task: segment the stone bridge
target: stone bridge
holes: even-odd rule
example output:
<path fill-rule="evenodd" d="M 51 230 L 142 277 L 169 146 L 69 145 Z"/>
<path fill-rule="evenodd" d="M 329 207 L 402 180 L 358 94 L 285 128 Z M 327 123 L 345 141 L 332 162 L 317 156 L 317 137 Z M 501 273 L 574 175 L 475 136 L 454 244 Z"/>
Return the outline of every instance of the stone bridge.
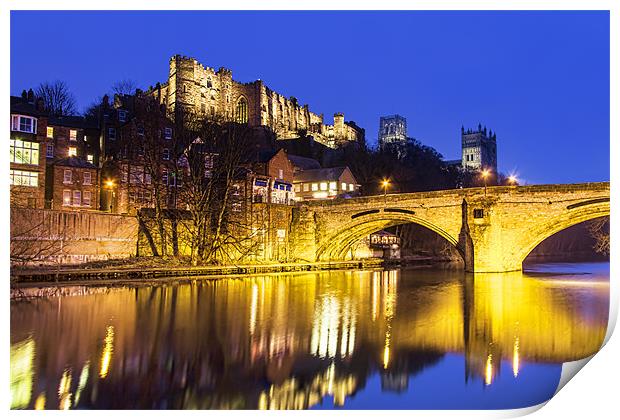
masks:
<path fill-rule="evenodd" d="M 396 225 L 415 223 L 434 231 L 456 247 L 463 258 L 466 270 L 473 272 L 504 272 L 521 270 L 523 260 L 540 242 L 557 232 L 584 221 L 610 215 L 610 182 L 595 183 L 522 186 L 504 186 L 476 188 L 413 193 L 380 195 L 338 200 L 305 202 L 294 210 L 291 251 L 297 259 L 307 261 L 347 260 L 352 258 L 352 249 L 359 240 L 374 232 Z"/>

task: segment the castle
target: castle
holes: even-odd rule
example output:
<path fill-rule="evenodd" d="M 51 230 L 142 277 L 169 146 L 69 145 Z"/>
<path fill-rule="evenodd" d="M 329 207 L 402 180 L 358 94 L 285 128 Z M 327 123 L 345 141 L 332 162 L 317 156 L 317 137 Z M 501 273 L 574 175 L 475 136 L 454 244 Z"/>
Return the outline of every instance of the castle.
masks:
<path fill-rule="evenodd" d="M 248 83 L 240 83 L 232 79 L 232 71 L 223 67 L 217 70 L 203 65 L 193 58 L 177 55 L 170 58 L 170 64 L 168 81 L 149 89 L 148 93 L 152 95 L 172 113 L 178 106 L 206 116 L 218 116 L 230 121 L 247 124 L 252 127 L 269 127 L 279 140 L 297 138 L 304 135 L 312 136 L 317 141 L 331 148 L 338 148 L 350 142 L 364 142 L 364 131 L 353 122 L 345 121 L 343 113 L 335 113 L 333 126 L 325 124 L 323 114 L 317 114 L 309 110 L 308 105 L 300 105 L 295 97 L 287 98 L 269 88 L 260 80 Z"/>
<path fill-rule="evenodd" d="M 386 116 L 380 117 L 379 132 L 378 139 L 380 148 L 382 148 L 388 145 L 404 145 L 407 141 L 407 125 L 406 118 L 399 115 L 392 115 L 390 116 Z"/>

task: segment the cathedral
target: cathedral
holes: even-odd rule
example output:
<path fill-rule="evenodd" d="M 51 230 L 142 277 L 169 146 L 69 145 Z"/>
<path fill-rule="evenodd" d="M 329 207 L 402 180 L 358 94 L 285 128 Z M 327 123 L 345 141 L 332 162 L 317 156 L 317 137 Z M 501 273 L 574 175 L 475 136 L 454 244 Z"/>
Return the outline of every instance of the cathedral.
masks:
<path fill-rule="evenodd" d="M 333 125 L 326 124 L 322 115 L 309 111 L 308 105 L 301 105 L 295 97 L 288 98 L 270 89 L 261 79 L 244 84 L 233 80 L 232 71 L 223 67 L 217 70 L 203 65 L 193 58 L 176 55 L 170 59 L 170 64 L 168 81 L 162 84 L 158 84 L 148 92 L 157 98 L 160 103 L 165 105 L 169 112 L 173 112 L 178 105 L 207 116 L 220 116 L 227 120 L 248 124 L 253 127 L 265 126 L 271 129 L 279 140 L 291 139 L 306 135 L 312 136 L 314 140 L 332 148 L 339 148 L 351 142 L 364 142 L 365 132 L 353 122 L 345 121 L 343 113 L 335 113 Z"/>

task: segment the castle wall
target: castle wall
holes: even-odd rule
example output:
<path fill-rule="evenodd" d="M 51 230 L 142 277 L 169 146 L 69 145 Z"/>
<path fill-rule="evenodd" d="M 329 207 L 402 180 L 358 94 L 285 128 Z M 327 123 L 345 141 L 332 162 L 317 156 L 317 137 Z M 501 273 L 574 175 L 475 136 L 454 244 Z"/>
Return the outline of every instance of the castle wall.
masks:
<path fill-rule="evenodd" d="M 364 136 L 355 127 L 345 124 L 343 114 L 336 114 L 334 118 L 334 126 L 325 125 L 323 116 L 310 111 L 307 105 L 300 105 L 295 97 L 287 98 L 269 88 L 260 80 L 248 83 L 240 83 L 233 80 L 231 71 L 224 68 L 217 70 L 203 65 L 194 59 L 177 55 L 171 58 L 169 78 L 167 83 L 151 90 L 151 94 L 158 96 L 171 112 L 178 106 L 184 106 L 203 114 L 220 116 L 229 121 L 247 122 L 251 126 L 267 126 L 275 132 L 278 139 L 297 138 L 303 130 L 315 136 L 316 140 L 331 147 L 336 147 L 344 142 L 362 140 Z M 247 118 L 240 118 L 238 110 L 240 101 L 247 101 Z"/>

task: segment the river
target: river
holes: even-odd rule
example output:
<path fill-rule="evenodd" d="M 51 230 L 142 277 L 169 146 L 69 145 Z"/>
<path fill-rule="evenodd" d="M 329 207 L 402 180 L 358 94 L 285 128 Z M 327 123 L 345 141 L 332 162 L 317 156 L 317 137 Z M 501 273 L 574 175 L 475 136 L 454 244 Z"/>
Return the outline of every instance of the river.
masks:
<path fill-rule="evenodd" d="M 266 275 L 212 280 L 196 279 L 161 286 L 117 287 L 87 295 L 11 301 L 11 408 L 48 409 L 184 408 L 189 409 L 270 409 L 299 408 L 328 409 L 493 409 L 526 407 L 546 401 L 553 395 L 560 377 L 562 363 L 587 357 L 599 350 L 606 332 L 609 307 L 609 263 L 531 264 L 524 273 L 468 274 L 453 270 L 403 269 L 379 271 L 329 271 L 314 273 Z"/>

